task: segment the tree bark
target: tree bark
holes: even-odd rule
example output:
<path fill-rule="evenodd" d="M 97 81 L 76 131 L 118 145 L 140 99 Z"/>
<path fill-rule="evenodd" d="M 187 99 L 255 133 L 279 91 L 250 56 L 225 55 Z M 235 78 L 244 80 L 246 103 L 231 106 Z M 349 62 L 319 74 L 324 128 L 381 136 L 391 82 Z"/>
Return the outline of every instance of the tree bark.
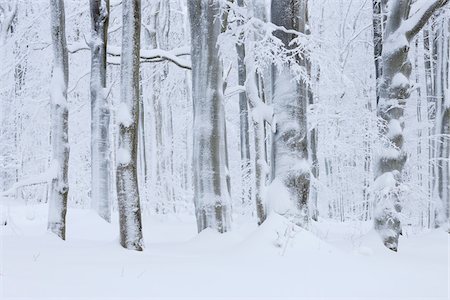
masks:
<path fill-rule="evenodd" d="M 247 93 L 240 93 L 239 96 L 240 129 L 240 143 L 241 165 L 241 173 L 242 191 L 241 195 L 242 199 L 242 203 L 250 203 L 252 196 L 252 190 L 250 176 L 251 171 L 250 152 L 249 129 L 248 104 L 246 94 Z M 242 44 L 237 44 L 236 47 L 238 58 L 238 83 L 240 86 L 244 86 L 246 80 L 245 55 L 245 46 Z M 241 7 L 245 6 L 243 0 L 237 0 L 237 4 Z"/>
<path fill-rule="evenodd" d="M 91 77 L 90 84 L 91 106 L 91 175 L 92 191 L 91 193 L 92 205 L 99 215 L 109 223 L 111 220 L 111 203 L 110 154 L 110 142 L 109 133 L 110 113 L 109 104 L 107 100 L 106 81 L 107 57 L 107 38 L 109 19 L 109 0 L 91 0 L 90 5 L 92 33 L 91 42 Z"/>
<path fill-rule="evenodd" d="M 220 10 L 220 5 L 218 1 L 208 0 L 193 0 L 188 2 L 191 31 L 192 84 L 194 113 L 193 145 L 194 199 L 198 228 L 198 232 L 209 227 L 221 232 L 225 232 L 230 228 L 231 216 L 231 208 L 226 179 L 226 161 L 224 120 L 222 68 L 217 45 L 217 40 L 221 30 L 221 21 L 218 17 Z"/>
<path fill-rule="evenodd" d="M 294 218 L 295 222 L 304 227 L 308 227 L 309 219 L 308 202 L 310 186 L 310 167 L 308 163 L 307 118 L 307 109 L 309 88 L 305 82 L 294 82 L 290 73 L 289 66 L 285 66 L 273 71 L 273 103 L 276 122 L 276 130 L 274 138 L 272 159 L 274 178 L 279 180 L 289 193 L 291 201 L 296 209 L 287 213 Z M 303 0 L 281 0 L 272 2 L 272 23 L 290 29 L 305 33 L 307 17 L 307 2 Z M 276 35 L 288 49 L 294 36 L 285 32 L 277 31 Z M 304 58 L 298 58 L 298 63 L 306 69 L 308 61 Z"/>
<path fill-rule="evenodd" d="M 122 246 L 128 249 L 140 251 L 143 249 L 143 242 L 140 203 L 137 174 L 137 161 L 139 110 L 139 84 L 140 58 L 139 54 L 140 48 L 140 32 L 141 0 L 122 0 L 123 20 L 121 66 L 121 100 L 118 119 L 119 125 L 119 148 L 117 152 L 117 158 L 118 162 L 117 171 L 117 191 L 119 211 L 120 231 L 120 241 Z"/>
<path fill-rule="evenodd" d="M 49 201 L 49 210 L 48 229 L 65 241 L 66 223 L 67 199 L 69 190 L 68 181 L 68 167 L 69 155 L 68 132 L 68 105 L 67 101 L 68 71 L 68 55 L 65 31 L 65 21 L 64 4 L 63 0 L 51 0 L 51 31 L 53 47 L 53 70 L 51 86 L 51 130 L 52 160 L 51 165 L 53 177 L 51 183 Z"/>
<path fill-rule="evenodd" d="M 376 185 L 376 204 L 374 220 L 374 227 L 381 237 L 385 246 L 395 252 L 398 248 L 398 239 L 401 232 L 400 214 L 402 209 L 401 198 L 402 173 L 407 157 L 403 148 L 404 140 L 403 132 L 404 126 L 404 107 L 410 95 L 410 85 L 411 63 L 408 58 L 410 42 L 436 10 L 443 6 L 448 0 L 435 0 L 425 4 L 410 18 L 408 17 L 412 1 L 390 1 L 390 11 L 387 21 L 384 35 L 382 60 L 383 64 L 382 73 L 382 82 L 380 88 L 380 98 L 377 109 L 378 114 L 384 121 L 385 125 L 381 130 L 384 140 L 375 169 Z"/>

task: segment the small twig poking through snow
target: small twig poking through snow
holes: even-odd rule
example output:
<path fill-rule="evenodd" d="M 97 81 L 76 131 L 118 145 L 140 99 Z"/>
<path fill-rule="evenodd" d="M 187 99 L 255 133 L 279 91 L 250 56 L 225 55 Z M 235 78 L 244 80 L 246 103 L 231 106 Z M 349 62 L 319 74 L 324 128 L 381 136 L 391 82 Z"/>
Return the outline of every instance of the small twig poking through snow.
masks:
<path fill-rule="evenodd" d="M 37 261 L 41 254 L 40 253 L 40 252 L 36 254 L 33 254 L 33 261 L 36 262 L 37 262 Z"/>
<path fill-rule="evenodd" d="M 287 226 L 282 234 L 278 231 L 276 232 L 277 236 L 276 240 L 274 242 L 275 246 L 279 248 L 281 248 L 280 253 L 281 256 L 284 256 L 286 252 L 288 246 L 290 242 L 295 236 L 296 232 L 295 231 L 295 224 L 290 222 L 289 223 L 285 225 Z"/>

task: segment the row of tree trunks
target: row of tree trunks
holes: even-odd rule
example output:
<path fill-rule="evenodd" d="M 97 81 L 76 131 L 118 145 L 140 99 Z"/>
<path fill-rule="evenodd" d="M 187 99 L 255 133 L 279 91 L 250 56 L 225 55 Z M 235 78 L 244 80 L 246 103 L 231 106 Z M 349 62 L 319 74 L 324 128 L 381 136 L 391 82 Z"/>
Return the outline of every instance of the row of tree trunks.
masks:
<path fill-rule="evenodd" d="M 217 42 L 222 26 L 222 21 L 218 17 L 220 10 L 220 5 L 218 1 L 204 0 L 193 0 L 188 3 L 191 30 L 192 92 L 194 111 L 193 154 L 194 188 L 194 200 L 198 229 L 200 231 L 209 227 L 225 233 L 230 228 L 231 216 L 231 208 L 226 177 L 227 172 L 226 163 L 224 116 L 222 67 L 217 46 Z"/>

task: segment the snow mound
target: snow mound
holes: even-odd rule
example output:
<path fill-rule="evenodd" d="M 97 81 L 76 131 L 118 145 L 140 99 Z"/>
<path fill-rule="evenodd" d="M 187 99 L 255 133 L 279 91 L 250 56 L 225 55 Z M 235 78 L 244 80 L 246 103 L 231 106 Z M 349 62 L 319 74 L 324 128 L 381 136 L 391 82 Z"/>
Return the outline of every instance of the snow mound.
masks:
<path fill-rule="evenodd" d="M 290 255 L 301 256 L 313 253 L 332 253 L 336 251 L 334 247 L 322 240 L 312 233 L 294 224 L 284 217 L 276 213 L 272 213 L 267 218 L 265 222 L 246 238 L 244 242 L 240 243 L 237 247 L 237 252 L 248 252 L 273 255 L 290 256 Z"/>

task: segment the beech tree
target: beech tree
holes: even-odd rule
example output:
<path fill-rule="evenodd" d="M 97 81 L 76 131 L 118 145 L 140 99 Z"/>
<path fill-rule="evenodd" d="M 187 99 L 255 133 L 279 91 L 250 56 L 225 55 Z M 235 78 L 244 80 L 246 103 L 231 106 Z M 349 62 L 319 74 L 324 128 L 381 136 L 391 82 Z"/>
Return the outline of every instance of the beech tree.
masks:
<path fill-rule="evenodd" d="M 48 229 L 65 241 L 66 221 L 67 202 L 69 189 L 68 182 L 68 167 L 69 155 L 68 132 L 68 114 L 67 91 L 69 73 L 68 64 L 68 55 L 66 38 L 65 33 L 65 23 L 64 0 L 50 0 L 51 12 L 51 32 L 53 48 L 53 69 L 51 85 L 51 139 L 52 149 L 51 176 L 52 176 L 50 189 L 49 204 Z"/>
<path fill-rule="evenodd" d="M 225 121 L 224 116 L 222 67 L 218 51 L 217 40 L 221 30 L 221 21 L 218 17 L 220 10 L 220 2 L 212 0 L 193 0 L 188 3 L 191 33 L 192 85 L 192 93 L 194 110 L 193 141 L 194 200 L 197 222 L 199 232 L 209 227 L 223 233 L 230 229 L 231 211 L 226 174 L 226 155 L 224 129 Z"/>
<path fill-rule="evenodd" d="M 242 191 L 242 201 L 243 203 L 251 201 L 252 195 L 251 182 L 250 177 L 251 165 L 249 133 L 249 118 L 248 105 L 246 93 L 239 93 L 239 103 L 240 125 L 240 149 L 241 161 Z M 237 69 L 238 75 L 238 83 L 241 87 L 245 85 L 246 78 L 245 55 L 245 46 L 241 43 L 237 43 L 236 48 L 238 59 Z M 237 3 L 240 7 L 244 6 L 244 0 L 238 0 Z M 240 19 L 238 24 L 242 25 L 242 21 Z"/>
<path fill-rule="evenodd" d="M 123 247 L 132 250 L 142 251 L 143 247 L 143 242 L 140 203 L 140 196 L 138 187 L 137 168 L 138 131 L 139 117 L 139 74 L 140 56 L 141 0 L 124 0 L 122 4 L 123 21 L 121 62 L 121 99 L 118 118 L 119 128 L 119 140 L 117 154 L 117 194 L 119 211 L 120 227 L 120 242 Z"/>
<path fill-rule="evenodd" d="M 110 118 L 110 111 L 109 104 L 107 100 L 106 79 L 107 59 L 107 41 L 109 17 L 109 0 L 90 0 L 90 7 L 92 32 L 90 44 L 91 50 L 91 79 L 90 84 L 91 106 L 91 191 L 91 197 L 93 206 L 100 216 L 110 223 L 111 220 L 111 211 L 110 148 L 109 126 Z"/>
<path fill-rule="evenodd" d="M 415 11 L 411 12 L 411 1 L 390 0 L 382 48 L 382 78 L 380 88 L 380 97 L 377 109 L 378 116 L 384 120 L 384 125 L 381 131 L 384 139 L 375 170 L 376 182 L 376 206 L 374 218 L 374 224 L 386 247 L 394 251 L 398 250 L 398 238 L 402 231 L 399 213 L 400 215 L 402 208 L 401 197 L 402 187 L 402 171 L 406 161 L 407 155 L 403 148 L 404 142 L 403 130 L 404 126 L 404 106 L 410 95 L 411 90 L 410 77 L 412 66 L 408 56 L 411 41 L 435 12 L 446 4 L 449 0 L 438 0 L 428 1 Z"/>
<path fill-rule="evenodd" d="M 307 226 L 309 219 L 308 203 L 310 184 L 310 167 L 308 161 L 307 122 L 307 106 L 309 98 L 309 87 L 305 81 L 294 81 L 289 69 L 290 65 L 286 65 L 281 68 L 276 68 L 273 72 L 273 103 L 276 125 L 274 136 L 272 166 L 274 174 L 274 180 L 278 180 L 287 190 L 293 206 L 289 213 L 300 225 Z M 307 19 L 307 2 L 303 0 L 292 1 L 288 0 L 272 1 L 271 12 L 272 23 L 279 26 L 283 26 L 286 30 L 279 30 L 274 33 L 283 43 L 286 48 L 292 47 L 292 40 L 297 36 L 287 31 L 294 30 L 305 34 Z M 307 68 L 307 57 L 298 57 L 297 61 L 300 66 Z"/>

